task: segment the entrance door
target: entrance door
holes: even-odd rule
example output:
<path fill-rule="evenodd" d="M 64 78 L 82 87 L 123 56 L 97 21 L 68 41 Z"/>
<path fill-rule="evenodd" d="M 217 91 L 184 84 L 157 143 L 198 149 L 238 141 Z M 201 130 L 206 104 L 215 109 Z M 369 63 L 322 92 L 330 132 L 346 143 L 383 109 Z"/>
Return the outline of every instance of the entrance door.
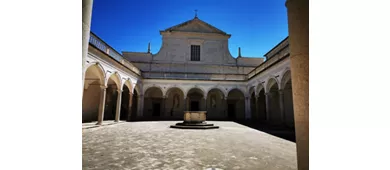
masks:
<path fill-rule="evenodd" d="M 160 116 L 160 103 L 153 103 L 153 111 L 152 115 L 155 116 Z"/>
<path fill-rule="evenodd" d="M 235 105 L 233 104 L 228 104 L 228 119 L 230 120 L 234 120 L 235 118 Z"/>
<path fill-rule="evenodd" d="M 190 105 L 191 111 L 199 111 L 199 102 L 197 101 L 191 101 L 191 107 Z"/>

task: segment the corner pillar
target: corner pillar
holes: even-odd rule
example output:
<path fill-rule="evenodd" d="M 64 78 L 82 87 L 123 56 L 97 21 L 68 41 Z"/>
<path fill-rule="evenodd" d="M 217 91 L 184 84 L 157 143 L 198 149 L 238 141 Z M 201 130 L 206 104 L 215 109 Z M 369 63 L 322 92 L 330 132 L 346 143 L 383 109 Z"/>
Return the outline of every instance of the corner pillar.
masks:
<path fill-rule="evenodd" d="M 129 122 L 132 118 L 131 116 L 132 114 L 132 105 L 133 99 L 133 95 L 130 91 L 129 96 L 128 111 L 128 115 L 127 119 Z"/>
<path fill-rule="evenodd" d="M 137 99 L 138 101 L 138 108 L 137 106 L 138 110 L 137 113 L 137 117 L 139 117 L 143 116 L 143 112 L 144 100 L 144 95 L 139 95 Z"/>
<path fill-rule="evenodd" d="M 285 122 L 284 103 L 284 95 L 283 90 L 279 90 L 279 101 L 280 111 L 281 123 L 284 124 Z"/>
<path fill-rule="evenodd" d="M 269 121 L 270 121 L 271 107 L 270 109 L 271 105 L 270 107 L 271 96 L 272 94 L 268 92 L 269 93 L 265 93 L 265 101 L 266 107 L 265 105 L 266 109 L 266 120 Z"/>
<path fill-rule="evenodd" d="M 259 96 L 260 95 L 256 94 L 255 99 L 255 110 L 256 108 L 255 115 L 255 119 L 258 120 L 260 116 L 259 113 L 259 107 L 258 102 L 259 98 L 258 100 Z"/>
<path fill-rule="evenodd" d="M 290 56 L 291 76 L 292 86 L 293 102 L 296 140 L 297 156 L 298 170 L 309 170 L 309 0 L 287 0 L 286 3 L 288 19 L 289 42 L 290 46 Z"/>
<path fill-rule="evenodd" d="M 251 114 L 250 101 L 250 97 L 245 97 L 245 119 L 247 119 L 247 120 L 251 118 Z"/>

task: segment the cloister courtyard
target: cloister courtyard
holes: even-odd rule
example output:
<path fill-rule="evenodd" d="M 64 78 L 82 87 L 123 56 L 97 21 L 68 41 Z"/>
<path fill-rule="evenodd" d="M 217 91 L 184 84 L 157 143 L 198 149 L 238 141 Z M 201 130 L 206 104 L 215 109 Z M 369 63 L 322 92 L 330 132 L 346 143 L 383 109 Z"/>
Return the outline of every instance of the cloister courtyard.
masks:
<path fill-rule="evenodd" d="M 270 170 L 277 169 L 284 170 L 293 169 L 297 169 L 296 144 L 289 139 L 294 131 L 289 131 L 284 129 L 280 130 L 265 129 L 261 127 L 251 127 L 239 123 L 228 121 L 207 121 L 220 127 L 219 129 L 201 130 L 173 129 L 168 127 L 179 121 L 151 121 L 129 122 L 112 123 L 105 121 L 102 126 L 87 128 L 83 128 L 82 150 L 83 158 L 82 162 L 83 168 L 87 170 L 110 169 L 181 169 L 185 170 L 192 169 L 243 169 L 247 170 L 256 169 L 266 169 Z"/>

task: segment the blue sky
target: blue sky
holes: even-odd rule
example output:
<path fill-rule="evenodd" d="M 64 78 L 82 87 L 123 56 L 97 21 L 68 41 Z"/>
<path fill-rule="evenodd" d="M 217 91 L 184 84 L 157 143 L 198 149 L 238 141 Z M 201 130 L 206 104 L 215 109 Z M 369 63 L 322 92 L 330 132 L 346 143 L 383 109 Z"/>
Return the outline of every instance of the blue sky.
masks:
<path fill-rule="evenodd" d="M 238 47 L 241 47 L 241 55 L 247 57 L 261 57 L 286 37 L 288 36 L 287 15 L 287 10 L 284 4 L 286 0 L 190 0 L 116 0 L 94 0 L 91 25 L 91 31 L 101 38 L 107 43 L 119 52 L 125 51 L 140 52 L 146 52 L 148 43 L 151 42 L 152 49 L 151 50 L 154 54 L 158 52 L 161 46 L 162 38 L 159 31 L 181 23 L 194 18 L 195 13 L 194 10 L 198 9 L 198 18 L 218 28 L 227 33 L 232 35 L 229 41 L 229 49 L 233 57 L 237 57 L 238 53 Z"/>

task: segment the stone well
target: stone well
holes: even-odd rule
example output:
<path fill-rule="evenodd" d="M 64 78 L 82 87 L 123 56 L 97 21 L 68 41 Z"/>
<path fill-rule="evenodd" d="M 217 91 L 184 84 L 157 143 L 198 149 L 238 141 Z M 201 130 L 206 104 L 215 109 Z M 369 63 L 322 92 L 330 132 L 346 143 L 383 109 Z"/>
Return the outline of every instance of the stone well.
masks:
<path fill-rule="evenodd" d="M 190 129 L 211 129 L 220 128 L 217 126 L 213 126 L 215 125 L 206 123 L 206 119 L 207 113 L 206 111 L 184 111 L 184 121 L 181 123 L 177 123 L 176 125 L 172 125 L 170 126 L 171 128 Z"/>

